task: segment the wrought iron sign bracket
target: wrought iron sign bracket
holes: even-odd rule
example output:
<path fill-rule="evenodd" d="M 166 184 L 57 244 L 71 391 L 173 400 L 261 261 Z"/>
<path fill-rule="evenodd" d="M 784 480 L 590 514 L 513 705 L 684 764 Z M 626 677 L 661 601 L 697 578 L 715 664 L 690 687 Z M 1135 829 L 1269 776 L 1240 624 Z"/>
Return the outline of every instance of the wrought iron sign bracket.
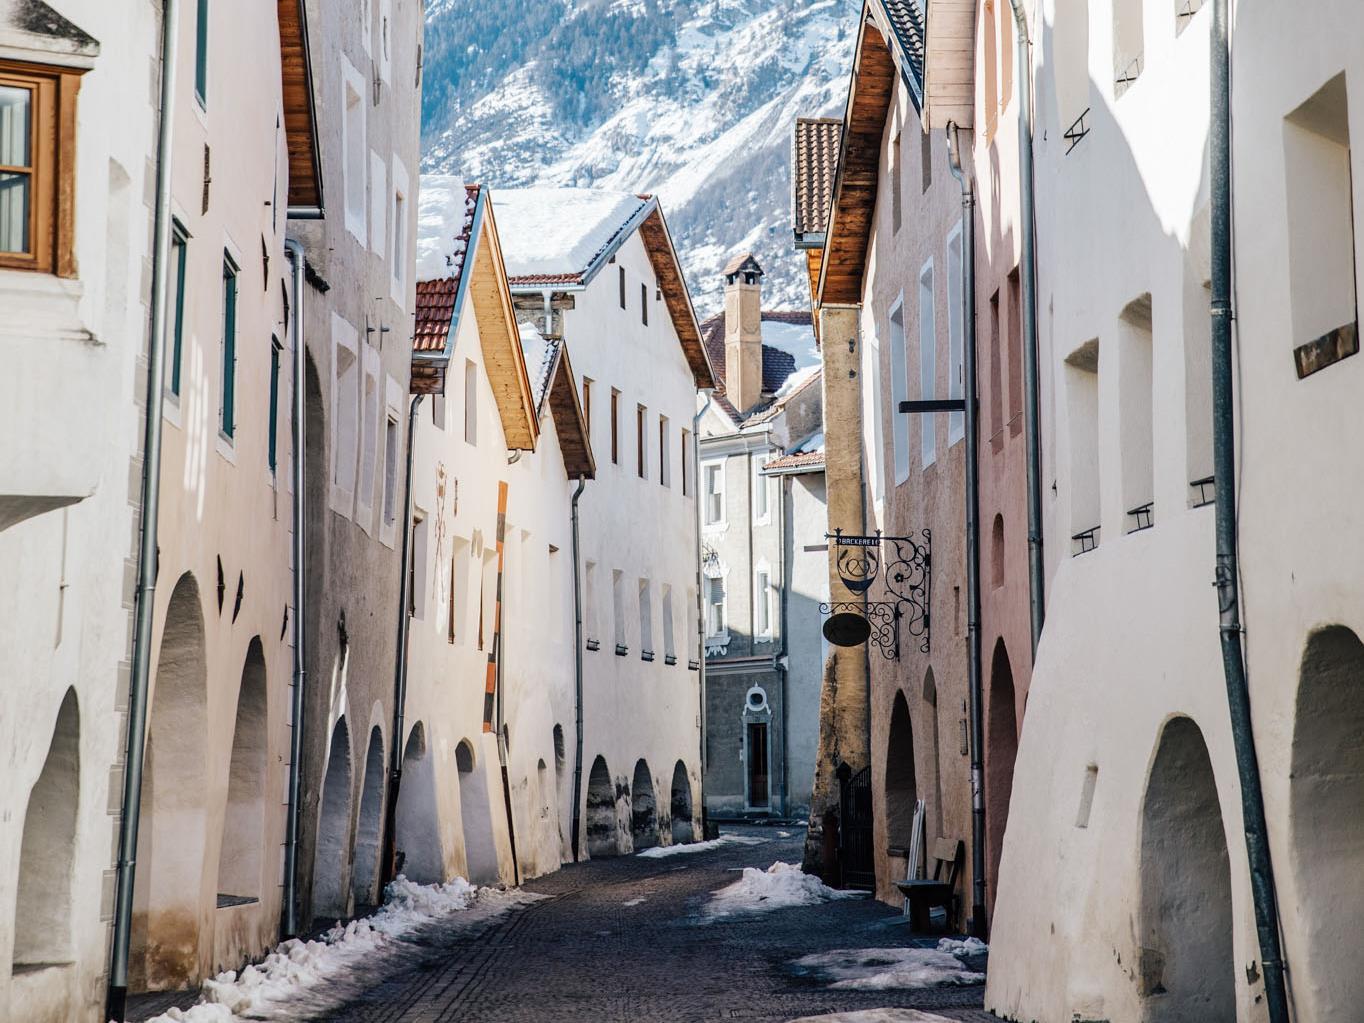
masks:
<path fill-rule="evenodd" d="M 861 599 L 821 603 L 820 611 L 829 617 L 824 628 L 825 637 L 837 645 L 851 646 L 870 641 L 886 659 L 900 659 L 900 622 L 904 620 L 910 636 L 921 639 L 920 653 L 930 652 L 931 532 L 923 528 L 918 536 L 846 535 L 839 530 L 825 536 L 836 548 L 835 567 L 845 587 Z M 888 599 L 878 600 L 864 599 L 878 579 L 882 579 Z"/>

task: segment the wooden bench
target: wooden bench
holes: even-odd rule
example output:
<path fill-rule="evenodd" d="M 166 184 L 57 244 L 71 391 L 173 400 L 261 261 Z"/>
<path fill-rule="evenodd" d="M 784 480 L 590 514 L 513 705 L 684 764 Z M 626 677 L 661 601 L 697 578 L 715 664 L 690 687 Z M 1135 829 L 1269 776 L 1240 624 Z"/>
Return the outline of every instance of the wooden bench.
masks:
<path fill-rule="evenodd" d="M 933 862 L 932 878 L 899 880 L 893 883 L 904 894 L 912 931 L 926 931 L 930 930 L 930 910 L 937 907 L 943 908 L 951 920 L 956 885 L 964 855 L 964 841 L 938 838 L 931 843 L 930 858 Z"/>

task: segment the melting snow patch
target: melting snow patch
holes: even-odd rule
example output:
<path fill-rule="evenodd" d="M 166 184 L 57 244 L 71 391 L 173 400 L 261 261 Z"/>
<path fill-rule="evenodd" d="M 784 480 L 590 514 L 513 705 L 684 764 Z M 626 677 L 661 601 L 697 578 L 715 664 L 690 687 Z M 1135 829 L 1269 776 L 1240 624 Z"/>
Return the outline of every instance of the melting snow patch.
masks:
<path fill-rule="evenodd" d="M 661 858 L 684 854 L 700 853 L 731 845 L 750 845 L 759 844 L 766 840 L 757 837 L 728 834 L 715 839 L 698 842 L 665 846 L 656 846 L 637 853 L 638 857 L 653 858 Z"/>
<path fill-rule="evenodd" d="M 910 989 L 981 984 L 986 975 L 969 970 L 962 961 L 962 957 L 985 953 L 989 949 L 976 938 L 963 940 L 942 939 L 936 949 L 904 947 L 861 949 L 845 949 L 808 955 L 794 961 L 793 966 L 798 973 L 814 975 L 830 982 L 830 988 L 860 990 Z"/>
<path fill-rule="evenodd" d="M 629 907 L 637 906 L 645 902 L 646 898 L 642 897 L 639 897 L 623 902 L 622 905 Z"/>
<path fill-rule="evenodd" d="M 866 893 L 858 891 L 841 891 L 826 886 L 819 878 L 805 873 L 795 864 L 778 861 L 765 870 L 750 867 L 744 868 L 741 879 L 713 893 L 703 912 L 704 918 L 709 921 L 735 916 L 766 912 L 771 910 L 819 904 L 837 899 L 865 897 Z"/>
<path fill-rule="evenodd" d="M 918 1010 L 893 1008 L 879 1008 L 804 1017 L 789 1021 L 789 1023 L 951 1023 L 946 1017 Z"/>
<path fill-rule="evenodd" d="M 486 919 L 534 897 L 519 893 L 511 894 L 474 886 L 459 877 L 443 885 L 418 885 L 401 876 L 388 886 L 384 905 L 372 916 L 339 924 L 315 940 L 290 939 L 279 944 L 262 962 L 245 966 L 241 971 L 227 971 L 204 983 L 200 1003 L 187 1010 L 173 1008 L 148 1023 L 227 1023 L 244 1018 L 253 1019 L 292 1018 L 286 1004 L 306 991 L 313 1010 L 317 1007 L 316 997 L 322 990 L 344 1000 L 348 983 L 388 954 L 399 951 L 404 936 L 420 927 L 478 906 L 486 910 L 478 919 Z"/>

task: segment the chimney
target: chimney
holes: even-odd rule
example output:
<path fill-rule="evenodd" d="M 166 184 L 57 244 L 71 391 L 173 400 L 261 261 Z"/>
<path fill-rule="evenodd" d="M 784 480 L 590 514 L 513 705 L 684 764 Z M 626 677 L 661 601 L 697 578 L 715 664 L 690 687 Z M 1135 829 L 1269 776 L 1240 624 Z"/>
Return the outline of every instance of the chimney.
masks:
<path fill-rule="evenodd" d="M 740 413 L 748 413 L 762 398 L 761 281 L 764 272 L 750 252 L 733 259 L 724 269 L 725 285 L 725 394 Z"/>

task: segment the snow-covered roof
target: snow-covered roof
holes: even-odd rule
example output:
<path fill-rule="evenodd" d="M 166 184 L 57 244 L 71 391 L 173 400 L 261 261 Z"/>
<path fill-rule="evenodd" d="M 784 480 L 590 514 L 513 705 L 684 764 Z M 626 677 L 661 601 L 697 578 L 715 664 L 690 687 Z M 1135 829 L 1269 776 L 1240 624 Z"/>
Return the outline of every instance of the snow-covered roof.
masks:
<path fill-rule="evenodd" d="M 518 325 L 525 364 L 530 380 L 532 393 L 537 409 L 542 406 L 558 350 L 558 342 L 546 339 L 534 324 L 522 321 Z"/>
<path fill-rule="evenodd" d="M 565 278 L 581 278 L 644 209 L 650 200 L 630 193 L 588 189 L 537 187 L 495 191 L 503 253 L 509 278 L 516 284 L 531 279 L 548 278 L 547 283 L 566 283 Z"/>
<path fill-rule="evenodd" d="M 459 278 L 468 247 L 479 187 L 467 185 L 455 176 L 426 174 L 420 180 L 418 208 L 417 281 L 428 281 L 448 277 Z"/>

